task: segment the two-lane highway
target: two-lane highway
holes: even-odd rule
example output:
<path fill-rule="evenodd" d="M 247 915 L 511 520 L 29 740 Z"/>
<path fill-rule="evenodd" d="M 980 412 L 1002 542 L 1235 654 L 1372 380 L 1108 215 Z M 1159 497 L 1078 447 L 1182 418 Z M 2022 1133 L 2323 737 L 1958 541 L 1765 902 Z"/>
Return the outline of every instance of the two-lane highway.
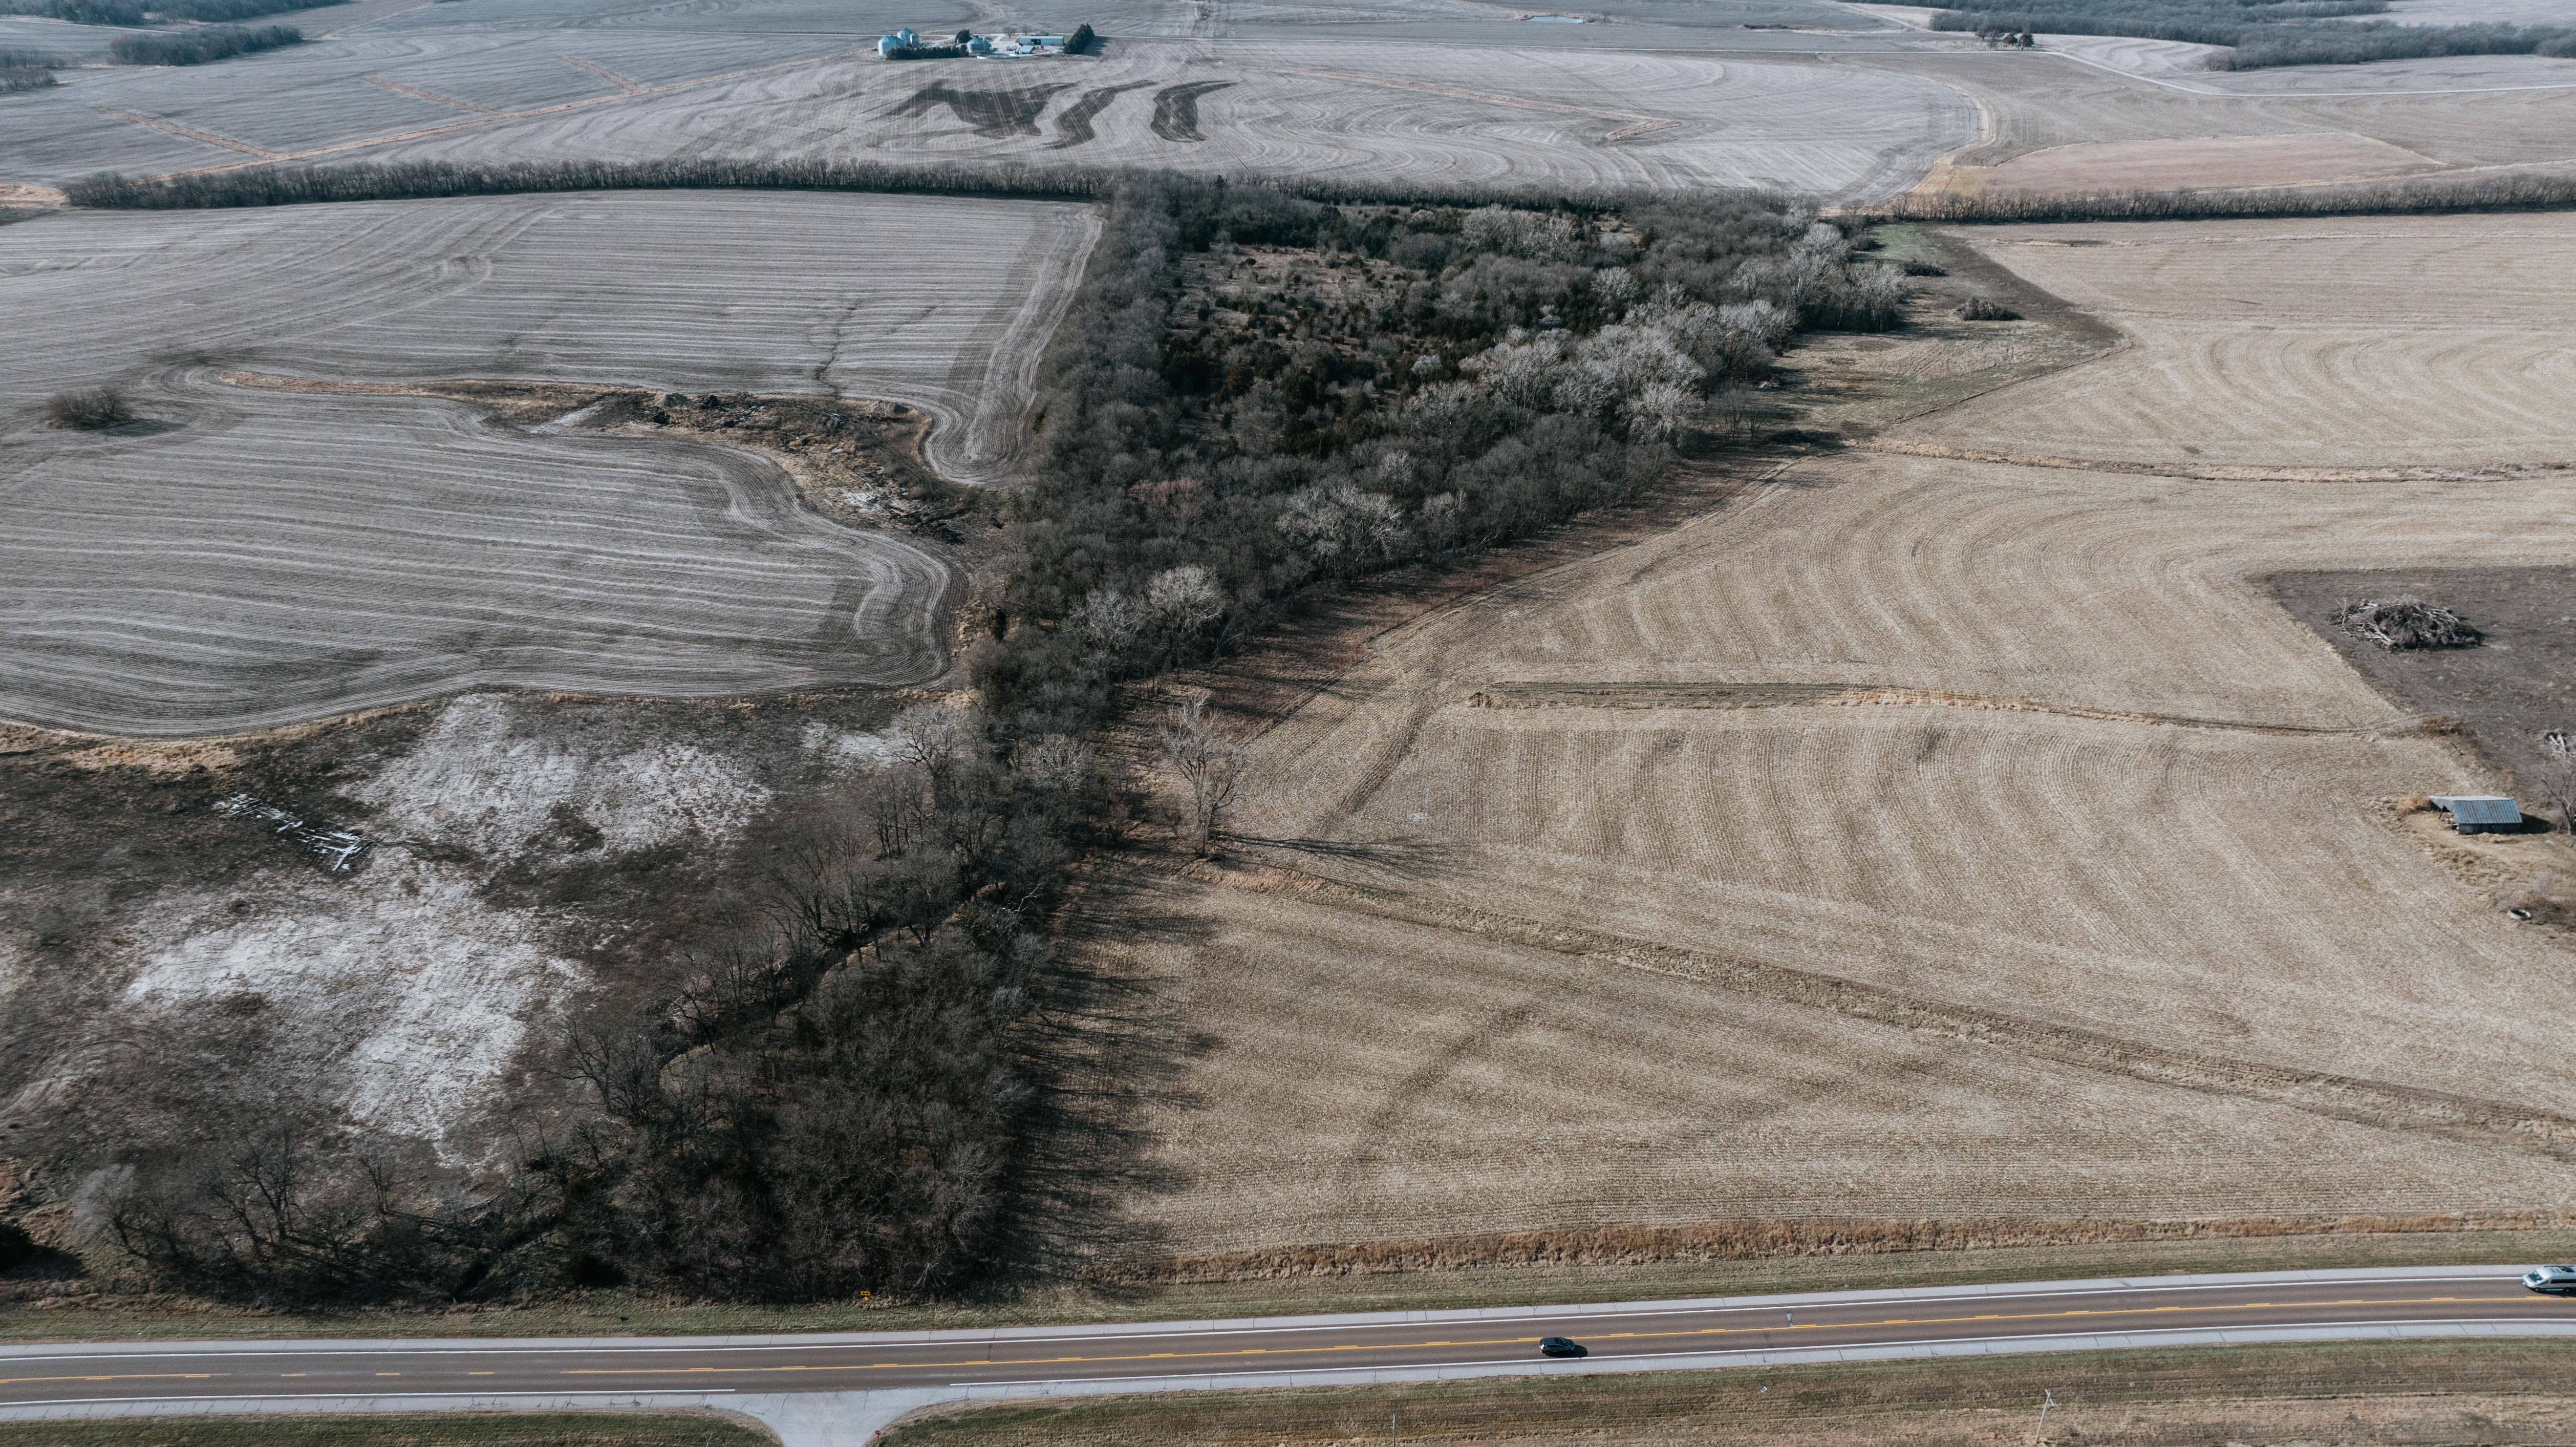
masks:
<path fill-rule="evenodd" d="M 1141 1388 L 1182 1378 L 1358 1371 L 1374 1374 L 1536 1362 L 1541 1335 L 1574 1337 L 1592 1353 L 1576 1370 L 1699 1359 L 1706 1364 L 1813 1348 L 1930 1348 L 1975 1343 L 1996 1351 L 2078 1335 L 2316 1326 L 2358 1336 L 2391 1326 L 2576 1324 L 2576 1302 L 2530 1294 L 2506 1266 L 2239 1278 L 2176 1278 L 1468 1312 L 999 1330 L 757 1337 L 93 1344 L 0 1347 L 0 1408 L 229 1397 L 780 1393 L 1130 1382 Z"/>

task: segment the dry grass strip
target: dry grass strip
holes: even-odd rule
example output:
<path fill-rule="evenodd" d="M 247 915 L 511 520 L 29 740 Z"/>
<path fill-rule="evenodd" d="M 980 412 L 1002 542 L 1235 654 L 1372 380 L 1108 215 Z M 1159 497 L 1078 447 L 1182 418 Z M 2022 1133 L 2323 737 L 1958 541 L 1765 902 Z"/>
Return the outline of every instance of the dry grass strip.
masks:
<path fill-rule="evenodd" d="M 2411 1234 L 2560 1228 L 2571 1222 L 2554 1212 L 2401 1216 L 2272 1216 L 2162 1221 L 2086 1219 L 1833 1219 L 1721 1220 L 1673 1226 L 1630 1225 L 1290 1246 L 1106 1264 L 1089 1273 L 1091 1280 L 1114 1285 L 1189 1284 L 1521 1266 L 1634 1266 L 1666 1262 L 1716 1262 L 1801 1257 L 1860 1257 L 1907 1253 L 2188 1240 L 2245 1240 L 2294 1236 Z"/>
<path fill-rule="evenodd" d="M 1190 1444 L 1194 1447 L 1312 1447 L 1342 1443 L 1619 1444 L 1845 1444 L 2222 1443 L 2564 1443 L 2576 1440 L 2576 1401 L 2566 1394 L 2576 1346 L 2556 1342 L 2328 1343 L 2324 1344 L 2115 1352 L 1616 1376 L 1604 1375 L 1117 1398 L 952 1409 L 899 1426 L 879 1440 L 887 1447 L 990 1447 Z M 2043 1392 L 2053 1401 L 2044 1438 L 2037 1433 Z"/>

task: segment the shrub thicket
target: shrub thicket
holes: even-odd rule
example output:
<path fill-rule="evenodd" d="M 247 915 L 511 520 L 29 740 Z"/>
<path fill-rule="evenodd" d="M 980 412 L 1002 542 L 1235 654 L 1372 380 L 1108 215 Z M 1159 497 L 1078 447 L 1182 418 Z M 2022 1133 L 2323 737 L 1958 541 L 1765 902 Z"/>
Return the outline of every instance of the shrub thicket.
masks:
<path fill-rule="evenodd" d="M 87 430 L 96 430 L 114 427 L 133 421 L 135 416 L 123 392 L 113 386 L 59 392 L 47 400 L 47 419 L 57 427 Z"/>
<path fill-rule="evenodd" d="M 169 33 L 150 33 L 120 36 L 110 44 L 110 57 L 122 63 L 138 65 L 183 66 L 210 63 L 235 56 L 302 43 L 302 34 L 295 26 L 216 26 Z"/>

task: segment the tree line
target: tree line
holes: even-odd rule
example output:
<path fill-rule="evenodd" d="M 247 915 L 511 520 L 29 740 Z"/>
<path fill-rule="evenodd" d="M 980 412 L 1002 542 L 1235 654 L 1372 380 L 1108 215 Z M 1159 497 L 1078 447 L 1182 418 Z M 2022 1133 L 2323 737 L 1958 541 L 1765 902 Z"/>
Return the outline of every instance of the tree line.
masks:
<path fill-rule="evenodd" d="M 239 55 L 300 44 L 304 38 L 297 27 L 278 25 L 256 27 L 223 25 L 166 33 L 146 33 L 118 36 L 109 47 L 111 57 L 124 64 L 178 66 L 210 63 Z"/>
<path fill-rule="evenodd" d="M 1947 6 L 1932 20 L 1935 29 L 1982 33 L 2031 32 L 2130 36 L 2229 47 L 2229 52 L 2211 57 L 2211 69 L 2228 70 L 2481 54 L 2576 56 L 2576 27 L 2501 24 L 2403 25 L 2384 22 L 2336 23 L 2350 17 L 2385 14 L 2388 0 L 2026 0 L 2022 3 Z"/>
<path fill-rule="evenodd" d="M 838 159 L 678 157 L 643 161 L 582 160 L 503 162 L 426 161 L 254 167 L 224 172 L 153 179 L 102 173 L 72 182 L 65 190 L 73 206 L 126 209 L 195 209 L 604 190 L 740 189 L 984 196 L 1039 200 L 1107 201 L 1129 187 L 1151 184 L 1159 173 L 1133 169 L 1078 167 L 1013 161 L 913 162 Z M 1339 178 L 1283 178 L 1259 182 L 1259 189 L 1327 204 L 1551 207 L 1598 211 L 1652 203 L 1654 194 L 1611 188 L 1575 191 L 1500 183 L 1381 183 Z"/>
<path fill-rule="evenodd" d="M 49 86 L 56 84 L 52 71 L 64 64 L 62 58 L 51 53 L 20 48 L 0 47 L 0 94 Z"/>
<path fill-rule="evenodd" d="M 238 21 L 276 13 L 344 3 L 344 0 L 43 0 L 0 0 L 0 14 L 30 15 L 92 25 L 129 27 L 178 22 L 216 23 Z"/>
<path fill-rule="evenodd" d="M 2056 195 L 2041 193 L 1909 196 L 1874 213 L 1882 220 L 1960 223 L 2033 223 L 2220 219 L 2232 217 L 2307 216 L 2550 210 L 2576 207 L 2576 177 L 2515 172 L 2451 179 L 2436 177 L 2323 186 L 2237 190 L 2119 190 Z"/>

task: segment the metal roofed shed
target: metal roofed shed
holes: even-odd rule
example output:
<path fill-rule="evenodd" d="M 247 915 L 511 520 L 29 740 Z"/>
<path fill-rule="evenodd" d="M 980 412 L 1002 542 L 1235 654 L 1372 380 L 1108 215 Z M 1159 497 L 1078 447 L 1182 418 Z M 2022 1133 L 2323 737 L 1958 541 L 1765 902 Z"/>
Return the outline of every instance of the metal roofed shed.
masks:
<path fill-rule="evenodd" d="M 2463 795 L 2459 796 L 2432 796 L 2431 803 L 2449 815 L 2457 833 L 2472 834 L 2497 830 L 2517 830 L 2523 825 L 2523 815 L 2512 798 L 2498 795 Z"/>

